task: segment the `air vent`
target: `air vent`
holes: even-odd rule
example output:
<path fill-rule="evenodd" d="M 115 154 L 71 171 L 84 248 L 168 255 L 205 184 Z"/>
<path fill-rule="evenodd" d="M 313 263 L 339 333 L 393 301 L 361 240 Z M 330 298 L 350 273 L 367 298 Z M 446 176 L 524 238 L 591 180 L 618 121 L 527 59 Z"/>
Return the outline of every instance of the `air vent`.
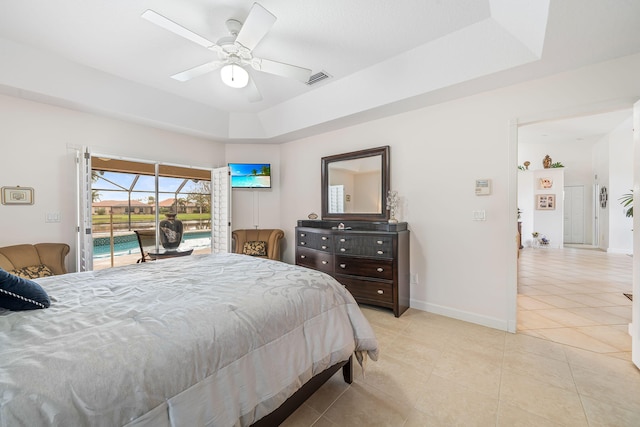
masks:
<path fill-rule="evenodd" d="M 321 71 L 311 76 L 306 84 L 308 85 L 312 85 L 331 77 L 329 74 L 324 71 Z"/>

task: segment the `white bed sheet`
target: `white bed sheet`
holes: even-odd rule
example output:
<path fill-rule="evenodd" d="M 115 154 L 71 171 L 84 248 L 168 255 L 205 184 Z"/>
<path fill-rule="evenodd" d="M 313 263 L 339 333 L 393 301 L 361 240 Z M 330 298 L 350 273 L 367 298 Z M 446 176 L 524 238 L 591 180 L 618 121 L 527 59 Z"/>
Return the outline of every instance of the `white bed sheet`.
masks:
<path fill-rule="evenodd" d="M 53 299 L 49 309 L 24 312 L 11 312 L 0 309 L 0 426 L 26 425 L 31 426 L 222 426 L 249 425 L 275 409 L 315 374 L 359 351 L 376 360 L 378 350 L 374 333 L 352 297 L 338 282 L 323 273 L 283 263 L 234 254 L 219 254 L 184 257 L 93 272 L 77 273 L 38 279 Z"/>

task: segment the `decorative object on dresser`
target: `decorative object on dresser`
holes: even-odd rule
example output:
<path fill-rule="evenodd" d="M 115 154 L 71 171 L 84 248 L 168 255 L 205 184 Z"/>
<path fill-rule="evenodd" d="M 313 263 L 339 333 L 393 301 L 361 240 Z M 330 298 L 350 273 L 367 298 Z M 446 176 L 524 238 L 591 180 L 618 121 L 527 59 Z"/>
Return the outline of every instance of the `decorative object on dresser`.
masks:
<path fill-rule="evenodd" d="M 386 222 L 309 220 L 299 220 L 296 229 L 296 264 L 325 272 L 334 277 L 349 290 L 358 302 L 392 309 L 397 318 L 409 308 L 410 290 L 409 233 L 406 222 L 390 223 Z M 338 228 L 341 223 L 345 228 Z"/>

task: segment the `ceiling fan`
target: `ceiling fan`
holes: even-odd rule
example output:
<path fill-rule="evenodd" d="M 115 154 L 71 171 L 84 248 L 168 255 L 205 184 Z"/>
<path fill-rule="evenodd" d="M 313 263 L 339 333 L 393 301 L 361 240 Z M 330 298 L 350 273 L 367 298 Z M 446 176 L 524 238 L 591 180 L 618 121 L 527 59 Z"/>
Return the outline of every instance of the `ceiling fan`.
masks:
<path fill-rule="evenodd" d="M 298 80 L 306 83 L 310 76 L 311 70 L 293 65 L 253 56 L 252 51 L 271 28 L 278 18 L 258 3 L 254 3 L 244 23 L 234 19 L 227 20 L 226 24 L 230 34 L 214 43 L 152 10 L 147 10 L 142 14 L 143 18 L 163 28 L 213 51 L 217 52 L 219 59 L 195 67 L 171 76 L 173 79 L 184 82 L 207 73 L 220 69 L 222 81 L 229 86 L 239 88 L 249 86 L 250 90 L 249 100 L 253 102 L 263 99 L 258 90 L 246 71 L 245 67 L 250 66 L 255 70 Z"/>

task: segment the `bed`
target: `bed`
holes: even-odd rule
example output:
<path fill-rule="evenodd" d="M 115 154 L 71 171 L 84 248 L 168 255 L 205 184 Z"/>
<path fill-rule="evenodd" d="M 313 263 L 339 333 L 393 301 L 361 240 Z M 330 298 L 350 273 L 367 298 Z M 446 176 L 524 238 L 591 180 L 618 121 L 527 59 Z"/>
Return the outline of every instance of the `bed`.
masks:
<path fill-rule="evenodd" d="M 42 310 L 22 311 L 0 310 L 0 425 L 107 426 L 244 426 L 256 423 L 273 424 L 268 417 L 283 411 L 286 400 L 300 400 L 300 392 L 318 382 L 319 374 L 330 375 L 356 355 L 357 359 L 378 359 L 377 341 L 371 327 L 350 294 L 338 282 L 323 273 L 275 261 L 234 254 L 215 254 L 177 258 L 92 272 L 74 273 L 36 280 L 51 297 L 51 307 Z"/>

